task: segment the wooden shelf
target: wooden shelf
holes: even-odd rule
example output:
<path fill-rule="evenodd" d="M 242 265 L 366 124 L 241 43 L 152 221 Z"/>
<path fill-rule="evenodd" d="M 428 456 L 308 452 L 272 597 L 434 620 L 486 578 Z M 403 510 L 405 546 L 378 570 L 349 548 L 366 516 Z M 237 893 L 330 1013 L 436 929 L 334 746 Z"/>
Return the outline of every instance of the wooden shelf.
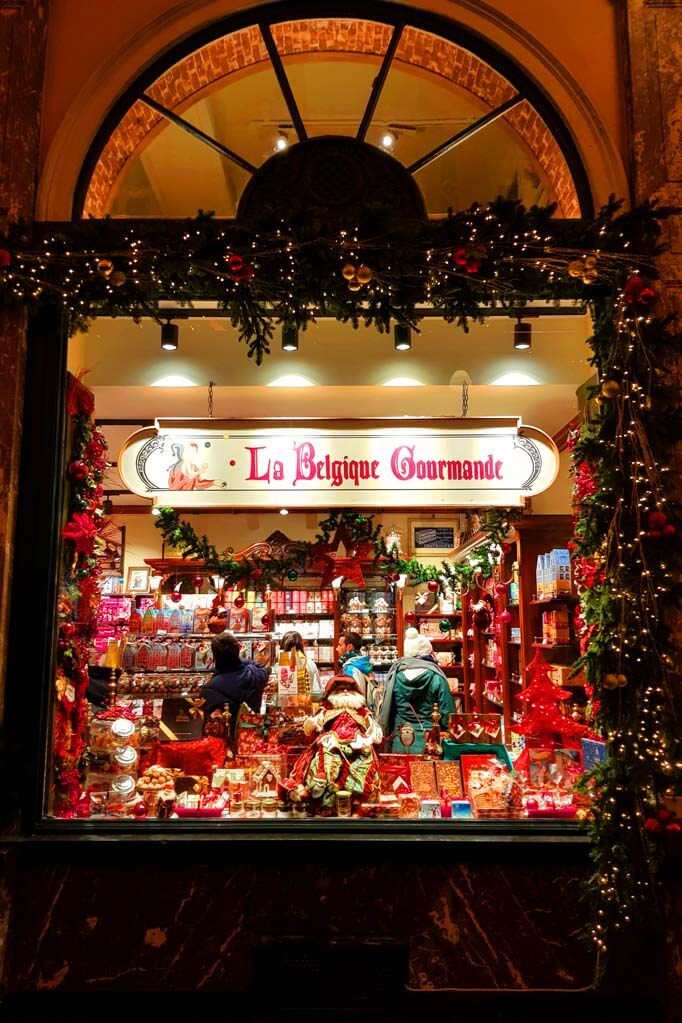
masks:
<path fill-rule="evenodd" d="M 288 612 L 272 612 L 276 619 L 287 619 L 291 618 L 298 619 L 312 618 L 316 619 L 320 618 L 327 619 L 334 619 L 334 612 L 296 612 L 290 611 Z"/>
<path fill-rule="evenodd" d="M 428 619 L 443 618 L 461 617 L 462 613 L 460 609 L 459 611 L 449 612 L 414 612 L 415 617 Z"/>
<path fill-rule="evenodd" d="M 531 644 L 532 648 L 544 650 L 565 649 L 577 649 L 577 643 L 559 644 L 553 644 L 535 643 L 535 642 Z"/>
<path fill-rule="evenodd" d="M 579 600 L 578 596 L 566 595 L 542 599 L 530 600 L 530 606 L 545 606 L 554 603 L 568 603 L 577 604 Z"/>

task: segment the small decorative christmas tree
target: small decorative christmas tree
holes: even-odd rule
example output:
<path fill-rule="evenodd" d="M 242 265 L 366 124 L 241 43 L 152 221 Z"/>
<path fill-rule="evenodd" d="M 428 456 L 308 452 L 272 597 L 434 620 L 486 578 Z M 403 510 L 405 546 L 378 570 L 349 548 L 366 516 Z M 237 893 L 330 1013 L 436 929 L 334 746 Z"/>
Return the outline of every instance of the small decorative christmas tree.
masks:
<path fill-rule="evenodd" d="M 567 740 L 576 740 L 588 732 L 587 728 L 564 714 L 561 709 L 561 704 L 571 696 L 571 692 L 555 685 L 550 678 L 548 666 L 538 649 L 533 659 L 526 669 L 530 678 L 530 684 L 517 698 L 528 706 L 520 723 L 514 725 L 514 730 L 523 735 L 534 740 L 536 745 L 552 747 L 565 744 Z"/>

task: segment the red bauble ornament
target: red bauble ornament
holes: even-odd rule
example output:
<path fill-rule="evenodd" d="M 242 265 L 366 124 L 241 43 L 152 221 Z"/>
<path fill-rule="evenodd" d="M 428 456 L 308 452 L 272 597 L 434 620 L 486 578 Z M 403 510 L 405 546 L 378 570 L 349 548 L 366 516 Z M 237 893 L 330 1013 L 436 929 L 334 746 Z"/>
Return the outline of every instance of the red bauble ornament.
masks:
<path fill-rule="evenodd" d="M 658 531 L 662 531 L 669 521 L 666 514 L 660 511 L 653 511 L 648 516 L 648 524 L 650 530 Z"/>
<path fill-rule="evenodd" d="M 235 280 L 239 283 L 252 279 L 254 275 L 254 271 L 252 266 L 248 265 L 244 265 L 242 269 L 238 272 L 234 272 L 234 276 Z"/>
<path fill-rule="evenodd" d="M 498 617 L 500 622 L 509 623 L 513 619 L 509 611 L 505 609 Z"/>
<path fill-rule="evenodd" d="M 405 621 L 408 626 L 414 626 L 416 622 L 416 614 L 411 611 L 406 613 L 404 617 Z"/>
<path fill-rule="evenodd" d="M 68 467 L 68 475 L 74 480 L 81 481 L 87 478 L 89 471 L 88 465 L 84 462 L 80 460 L 75 460 Z"/>
<path fill-rule="evenodd" d="M 3 248 L 0 251 L 0 267 L 4 268 L 8 267 L 11 263 L 12 260 L 11 253 L 7 250 Z"/>
<path fill-rule="evenodd" d="M 461 247 L 455 251 L 452 258 L 455 265 L 460 266 L 466 266 L 467 262 L 467 254 L 465 248 Z"/>
<path fill-rule="evenodd" d="M 175 603 L 180 603 L 182 599 L 182 594 L 177 591 L 173 591 L 170 595 L 171 601 Z"/>
<path fill-rule="evenodd" d="M 537 799 L 533 798 L 530 798 L 526 800 L 525 806 L 527 810 L 534 811 L 539 809 L 539 804 Z"/>
<path fill-rule="evenodd" d="M 673 821 L 673 822 L 667 824 L 665 828 L 666 832 L 673 833 L 678 833 L 682 831 L 682 827 L 678 822 Z"/>
<path fill-rule="evenodd" d="M 661 531 L 655 530 L 649 530 L 646 534 L 647 539 L 652 540 L 658 540 L 662 538 L 663 534 Z"/>
<path fill-rule="evenodd" d="M 60 627 L 60 632 L 62 637 L 67 638 L 74 636 L 76 632 L 76 624 L 70 621 L 68 621 L 63 623 Z"/>
<path fill-rule="evenodd" d="M 430 580 L 427 584 L 427 588 L 429 592 L 433 593 L 437 593 L 439 589 L 439 585 L 438 581 L 434 580 Z"/>
<path fill-rule="evenodd" d="M 243 607 L 245 602 L 243 597 L 240 593 L 234 599 L 233 603 L 235 607 L 239 609 Z"/>
<path fill-rule="evenodd" d="M 657 819 L 653 818 L 647 818 L 644 823 L 644 829 L 651 833 L 656 833 L 662 831 L 663 826 Z"/>
<path fill-rule="evenodd" d="M 199 590 L 203 584 L 203 577 L 197 573 L 193 580 L 193 584 L 195 589 Z"/>
<path fill-rule="evenodd" d="M 244 267 L 244 258 L 237 254 L 232 254 L 227 257 L 227 263 L 229 268 L 232 273 L 236 274 L 242 271 Z"/>
<path fill-rule="evenodd" d="M 649 287 L 644 287 L 640 292 L 638 301 L 640 305 L 648 306 L 652 304 L 656 297 L 655 291 Z"/>
<path fill-rule="evenodd" d="M 497 583 L 495 587 L 495 591 L 499 596 L 506 594 L 507 590 L 506 585 L 502 583 Z"/>
<path fill-rule="evenodd" d="M 396 572 L 395 572 L 390 575 L 391 582 L 398 582 L 400 579 L 400 573 Z"/>
<path fill-rule="evenodd" d="M 264 628 L 268 628 L 270 624 L 270 619 L 268 614 L 264 614 L 261 618 L 261 624 L 262 624 Z"/>
<path fill-rule="evenodd" d="M 147 817 L 147 810 L 144 802 L 142 801 L 135 805 L 133 812 L 135 818 L 139 819 L 143 819 Z"/>
<path fill-rule="evenodd" d="M 663 537 L 669 539 L 677 536 L 677 531 L 676 527 L 672 524 L 667 524 L 664 528 L 662 532 Z"/>

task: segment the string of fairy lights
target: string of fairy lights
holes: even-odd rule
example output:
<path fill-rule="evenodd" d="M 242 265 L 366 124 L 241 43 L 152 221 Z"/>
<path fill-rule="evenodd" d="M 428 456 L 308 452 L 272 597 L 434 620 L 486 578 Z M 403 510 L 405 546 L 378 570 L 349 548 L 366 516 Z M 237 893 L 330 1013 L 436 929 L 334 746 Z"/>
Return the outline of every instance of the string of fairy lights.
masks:
<path fill-rule="evenodd" d="M 179 226 L 155 223 L 133 228 L 110 221 L 85 221 L 63 227 L 12 225 L 0 247 L 0 301 L 34 307 L 47 304 L 68 312 L 70 331 L 84 329 L 96 314 L 167 319 L 166 303 L 179 307 L 206 298 L 231 317 L 249 356 L 260 363 L 269 353 L 275 323 L 301 328 L 323 315 L 385 331 L 394 323 L 416 326 L 425 305 L 466 329 L 471 320 L 483 320 L 490 305 L 504 308 L 512 317 L 530 301 L 574 301 L 590 308 L 595 326 L 590 345 L 599 382 L 590 413 L 573 444 L 576 516 L 573 546 L 581 599 L 583 662 L 592 696 L 592 717 L 606 738 L 609 757 L 582 781 L 594 797 L 590 830 L 595 868 L 590 887 L 595 895 L 594 942 L 604 952 L 612 933 L 657 912 L 657 866 L 668 837 L 681 828 L 664 807 L 664 793 L 682 778 L 678 716 L 671 684 L 672 654 L 667 616 L 679 597 L 680 517 L 670 497 L 670 452 L 680 430 L 679 401 L 667 367 L 680 342 L 657 306 L 661 302 L 654 265 L 659 250 L 660 223 L 671 211 L 647 204 L 624 213 L 612 200 L 590 221 L 553 221 L 553 207 L 525 209 L 519 203 L 500 200 L 434 221 L 385 230 L 375 209 L 342 230 L 311 219 L 291 225 L 280 216 L 249 225 L 224 223 L 204 214 Z M 408 567 L 386 551 L 392 572 Z"/>

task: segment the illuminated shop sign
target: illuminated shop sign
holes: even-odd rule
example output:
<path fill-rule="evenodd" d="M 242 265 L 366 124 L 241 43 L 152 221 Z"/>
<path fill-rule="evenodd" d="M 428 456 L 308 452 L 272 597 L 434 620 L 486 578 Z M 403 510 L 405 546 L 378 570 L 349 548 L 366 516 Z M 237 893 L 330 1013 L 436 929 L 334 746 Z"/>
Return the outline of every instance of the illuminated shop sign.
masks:
<path fill-rule="evenodd" d="M 559 461 L 558 450 L 548 435 L 511 417 L 481 420 L 427 419 L 406 420 L 280 421 L 157 420 L 155 427 L 140 430 L 127 439 L 117 461 L 125 485 L 136 495 L 153 499 L 158 505 L 180 508 L 309 508 L 350 507 L 512 506 L 546 490 L 557 476 Z"/>

